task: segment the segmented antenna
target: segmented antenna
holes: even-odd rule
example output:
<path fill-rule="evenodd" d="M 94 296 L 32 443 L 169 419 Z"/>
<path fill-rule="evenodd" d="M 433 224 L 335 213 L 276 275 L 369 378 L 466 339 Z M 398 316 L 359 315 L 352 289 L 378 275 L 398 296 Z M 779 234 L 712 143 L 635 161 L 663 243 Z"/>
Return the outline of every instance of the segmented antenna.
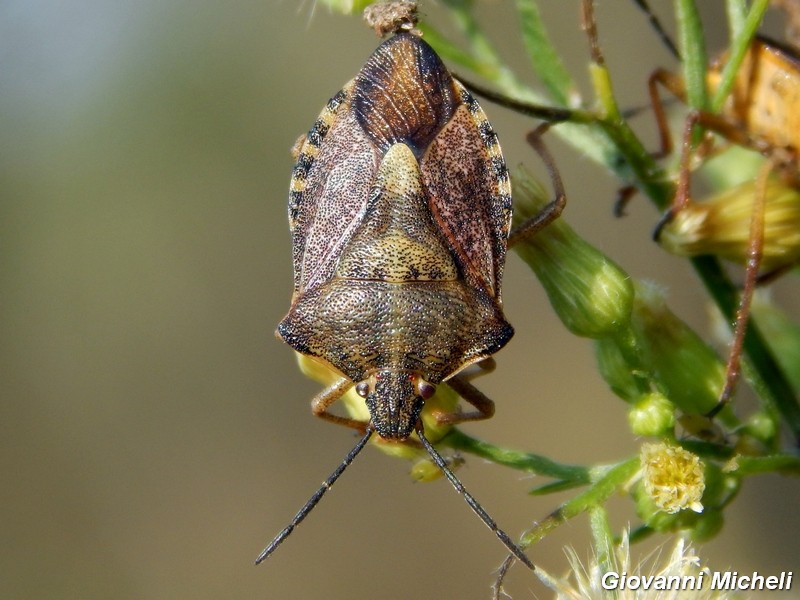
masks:
<path fill-rule="evenodd" d="M 323 483 L 321 487 L 312 495 L 291 521 L 267 546 L 259 555 L 254 563 L 258 565 L 271 555 L 277 548 L 293 531 L 316 505 L 351 463 L 367 443 L 373 433 L 373 429 L 368 429 L 364 436 L 360 439 L 353 449 L 349 452 L 343 461 Z"/>
<path fill-rule="evenodd" d="M 511 553 L 531 570 L 535 570 L 534 565 L 524 553 L 496 523 L 486 511 L 466 489 L 461 482 L 449 468 L 444 459 L 427 439 L 424 435 L 421 425 L 418 424 L 416 430 L 418 437 L 436 465 L 439 467 L 458 493 L 462 495 L 469 506 L 478 516 L 496 535 Z"/>

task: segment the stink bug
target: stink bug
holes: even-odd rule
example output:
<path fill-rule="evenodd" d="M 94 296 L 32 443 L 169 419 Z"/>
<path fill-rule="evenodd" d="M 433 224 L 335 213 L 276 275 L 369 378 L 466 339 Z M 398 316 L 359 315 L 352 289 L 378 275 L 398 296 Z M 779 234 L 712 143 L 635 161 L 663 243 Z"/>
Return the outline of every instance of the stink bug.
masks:
<path fill-rule="evenodd" d="M 437 386 L 446 384 L 477 409 L 469 412 L 450 411 L 434 415 L 435 424 L 450 424 L 492 417 L 495 404 L 470 384 L 464 368 L 481 363 L 485 367 L 514 334 L 502 311 L 501 284 L 511 220 L 511 191 L 507 169 L 493 130 L 475 99 L 448 71 L 433 49 L 413 33 L 401 32 L 379 45 L 355 78 L 330 100 L 299 148 L 290 188 L 289 217 L 293 248 L 294 288 L 291 307 L 276 334 L 295 350 L 336 374 L 335 382 L 312 399 L 312 411 L 317 417 L 361 431 L 364 436 L 291 522 L 263 551 L 256 562 L 262 562 L 292 532 L 375 433 L 383 442 L 421 445 L 469 505 L 515 556 L 532 569 L 532 563 L 468 493 L 427 438 L 421 418 Z M 353 387 L 368 409 L 367 420 L 333 414 L 328 408 Z M 546 216 L 523 228 L 526 236 L 557 216 L 564 202 L 561 194 Z"/>

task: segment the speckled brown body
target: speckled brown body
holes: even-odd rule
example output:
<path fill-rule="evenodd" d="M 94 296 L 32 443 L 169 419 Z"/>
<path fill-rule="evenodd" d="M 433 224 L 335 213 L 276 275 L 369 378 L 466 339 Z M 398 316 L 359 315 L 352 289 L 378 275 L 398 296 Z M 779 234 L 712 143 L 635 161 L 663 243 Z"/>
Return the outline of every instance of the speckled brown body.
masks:
<path fill-rule="evenodd" d="M 495 135 L 474 98 L 454 80 L 433 50 L 416 36 L 401 32 L 379 46 L 353 81 L 330 101 L 301 146 L 291 184 L 289 214 L 293 245 L 294 289 L 291 309 L 278 328 L 278 335 L 297 351 L 317 359 L 343 375 L 367 401 L 372 425 L 382 438 L 405 440 L 415 427 L 426 397 L 434 386 L 501 349 L 514 332 L 503 316 L 500 291 L 511 213 L 511 197 L 507 172 Z"/>

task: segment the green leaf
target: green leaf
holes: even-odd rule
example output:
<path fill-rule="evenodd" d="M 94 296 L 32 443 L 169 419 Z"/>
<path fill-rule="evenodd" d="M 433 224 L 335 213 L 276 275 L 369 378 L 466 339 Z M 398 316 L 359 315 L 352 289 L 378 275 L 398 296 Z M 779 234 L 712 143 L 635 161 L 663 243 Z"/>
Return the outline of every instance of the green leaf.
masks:
<path fill-rule="evenodd" d="M 515 0 L 523 39 L 530 60 L 537 75 L 556 101 L 562 105 L 569 105 L 571 96 L 576 88 L 572 79 L 551 42 L 544 27 L 538 7 L 533 0 Z"/>
<path fill-rule="evenodd" d="M 700 110 L 706 110 L 708 105 L 706 85 L 707 59 L 703 28 L 694 0 L 676 0 L 676 13 L 681 49 L 681 54 L 684 58 L 684 76 L 687 92 L 687 101 L 691 107 Z"/>

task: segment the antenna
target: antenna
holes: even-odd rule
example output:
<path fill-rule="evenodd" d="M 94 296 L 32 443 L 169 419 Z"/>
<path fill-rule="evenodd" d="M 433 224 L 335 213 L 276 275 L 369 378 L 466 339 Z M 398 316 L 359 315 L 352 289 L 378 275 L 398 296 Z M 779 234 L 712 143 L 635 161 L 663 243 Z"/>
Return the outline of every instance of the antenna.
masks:
<path fill-rule="evenodd" d="M 462 495 L 469 506 L 496 535 L 511 553 L 531 570 L 535 570 L 534 565 L 524 553 L 496 523 L 486 511 L 466 489 L 461 482 L 449 468 L 444 459 L 427 439 L 424 435 L 420 421 L 416 428 L 417 435 L 434 462 L 442 471 L 458 493 Z"/>
<path fill-rule="evenodd" d="M 373 433 L 373 429 L 368 429 L 365 434 L 348 454 L 342 462 L 323 483 L 321 487 L 315 492 L 303 506 L 288 525 L 275 537 L 259 555 L 255 561 L 256 565 L 260 564 L 274 552 L 280 544 L 284 541 L 312 510 L 364 447 L 367 443 Z"/>

